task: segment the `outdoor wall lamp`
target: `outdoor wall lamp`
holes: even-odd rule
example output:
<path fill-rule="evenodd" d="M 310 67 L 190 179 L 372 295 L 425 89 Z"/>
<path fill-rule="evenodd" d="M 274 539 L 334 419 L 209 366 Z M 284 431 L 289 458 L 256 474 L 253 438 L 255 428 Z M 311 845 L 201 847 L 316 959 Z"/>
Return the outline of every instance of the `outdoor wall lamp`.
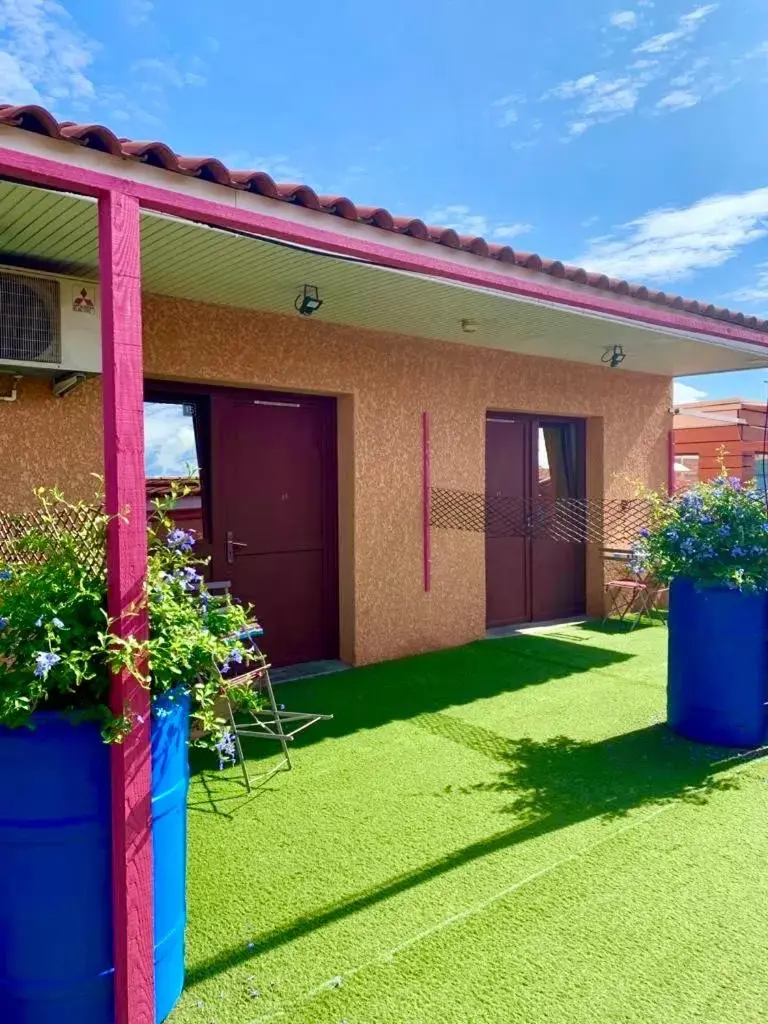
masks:
<path fill-rule="evenodd" d="M 470 319 L 461 319 L 460 324 L 461 328 L 464 333 L 471 334 L 477 332 L 477 321 Z"/>
<path fill-rule="evenodd" d="M 601 362 L 610 366 L 610 368 L 616 368 L 625 360 L 626 356 L 622 345 L 614 345 L 606 348 L 601 358 Z"/>
<path fill-rule="evenodd" d="M 316 286 L 305 284 L 301 293 L 297 296 L 294 304 L 298 313 L 303 316 L 310 316 L 319 310 L 323 303 Z"/>

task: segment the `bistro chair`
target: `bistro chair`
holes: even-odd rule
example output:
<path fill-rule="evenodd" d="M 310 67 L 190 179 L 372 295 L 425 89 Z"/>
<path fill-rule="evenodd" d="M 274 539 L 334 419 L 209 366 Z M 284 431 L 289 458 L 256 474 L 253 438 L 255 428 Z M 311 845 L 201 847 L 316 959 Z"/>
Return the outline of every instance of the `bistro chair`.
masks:
<path fill-rule="evenodd" d="M 253 621 L 228 639 L 250 641 L 252 648 L 251 659 L 255 667 L 231 678 L 219 674 L 234 753 L 240 764 L 247 791 L 251 793 L 254 783 L 263 783 L 280 771 L 290 771 L 293 767 L 289 751 L 289 745 L 298 733 L 320 721 L 333 719 L 333 715 L 310 712 L 290 711 L 276 701 L 269 671 L 271 666 L 257 641 L 264 635 L 260 623 Z M 279 743 L 283 758 L 275 765 L 254 777 L 249 774 L 241 743 L 241 737 L 270 740 Z M 230 685 L 249 686 L 266 696 L 266 706 L 256 711 L 248 710 L 239 712 L 241 722 L 236 719 L 234 709 L 226 691 Z M 229 581 L 207 583 L 208 591 L 229 593 Z"/>
<path fill-rule="evenodd" d="M 662 598 L 668 593 L 668 588 L 661 586 L 648 574 L 632 573 L 630 569 L 631 552 L 627 549 L 605 548 L 603 552 L 604 561 L 618 564 L 624 571 L 622 577 L 605 581 L 604 588 L 606 597 L 604 623 L 615 616 L 622 623 L 631 612 L 636 613 L 630 629 L 635 629 L 645 613 L 652 622 L 654 613 L 658 612 Z"/>

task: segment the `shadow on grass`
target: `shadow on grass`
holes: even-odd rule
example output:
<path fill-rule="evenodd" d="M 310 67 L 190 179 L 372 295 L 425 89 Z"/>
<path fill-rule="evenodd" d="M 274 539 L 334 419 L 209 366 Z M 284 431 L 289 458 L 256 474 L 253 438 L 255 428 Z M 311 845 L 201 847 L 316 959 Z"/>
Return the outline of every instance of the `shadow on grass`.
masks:
<path fill-rule="evenodd" d="M 719 778 L 720 773 L 738 764 L 763 755 L 766 750 L 744 753 L 691 743 L 676 736 L 663 723 L 594 743 L 583 742 L 560 736 L 540 741 L 529 738 L 513 740 L 449 714 L 432 714 L 413 719 L 416 726 L 486 756 L 504 766 L 496 781 L 456 790 L 462 792 L 490 791 L 510 795 L 510 801 L 505 810 L 525 822 L 549 822 L 552 830 L 595 817 L 610 819 L 622 817 L 636 808 L 678 801 L 704 804 L 711 793 L 736 787 L 733 777 Z"/>
<path fill-rule="evenodd" d="M 279 700 L 290 707 L 333 714 L 333 719 L 297 736 L 294 747 L 310 744 L 329 737 L 340 737 L 365 729 L 374 729 L 388 723 L 506 693 L 577 674 L 621 664 L 635 656 L 567 639 L 532 634 L 477 642 L 457 648 L 442 650 L 395 661 L 385 662 L 332 675 L 287 683 L 278 687 Z"/>
<path fill-rule="evenodd" d="M 584 643 L 584 637 L 552 637 L 540 634 L 529 634 L 466 645 L 320 677 L 286 683 L 277 688 L 278 699 L 289 707 L 332 714 L 334 718 L 299 734 L 291 747 L 295 749 L 329 738 L 338 738 L 360 730 L 377 728 L 392 721 L 401 720 L 490 697 L 596 669 L 602 669 L 625 662 L 635 655 L 605 649 Z M 198 748 L 191 752 L 190 769 L 194 776 L 210 772 L 216 754 Z M 247 759 L 260 762 L 272 755 L 269 744 L 244 741 Z"/>
<path fill-rule="evenodd" d="M 436 713 L 414 716 L 413 725 L 490 757 L 503 766 L 497 782 L 461 790 L 469 795 L 487 789 L 510 794 L 506 811 L 515 816 L 515 825 L 363 891 L 300 916 L 282 926 L 256 937 L 247 949 L 240 945 L 209 958 L 188 972 L 187 984 L 193 985 L 418 886 L 451 871 L 534 838 L 595 818 L 615 819 L 646 805 L 658 806 L 678 800 L 704 804 L 711 793 L 736 787 L 736 779 L 719 777 L 722 772 L 747 759 L 719 748 L 698 746 L 676 737 L 660 724 L 595 743 L 583 743 L 562 736 L 544 742 L 525 739 L 513 741 L 451 715 Z"/>
<path fill-rule="evenodd" d="M 637 623 L 635 614 L 629 615 L 622 620 L 617 617 L 613 617 L 607 620 L 599 620 L 573 624 L 571 628 L 575 631 L 587 631 L 592 634 L 615 635 L 620 635 L 643 632 L 647 630 L 666 626 L 666 613 L 662 611 L 654 612 L 652 618 L 644 617 Z"/>

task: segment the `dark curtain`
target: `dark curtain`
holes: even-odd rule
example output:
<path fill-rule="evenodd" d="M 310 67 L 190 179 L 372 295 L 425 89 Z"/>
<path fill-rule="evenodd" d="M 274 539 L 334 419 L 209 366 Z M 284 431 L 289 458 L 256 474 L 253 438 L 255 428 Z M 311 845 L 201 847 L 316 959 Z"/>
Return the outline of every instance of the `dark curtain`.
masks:
<path fill-rule="evenodd" d="M 576 424 L 561 423 L 543 426 L 543 432 L 553 490 L 553 498 L 580 498 L 580 481 L 578 453 L 578 434 Z"/>

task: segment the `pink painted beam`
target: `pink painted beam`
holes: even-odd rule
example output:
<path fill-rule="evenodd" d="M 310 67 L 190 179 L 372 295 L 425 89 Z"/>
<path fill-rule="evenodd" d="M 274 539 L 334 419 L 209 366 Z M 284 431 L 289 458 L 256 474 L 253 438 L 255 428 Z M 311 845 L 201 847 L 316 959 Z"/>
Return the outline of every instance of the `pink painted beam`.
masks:
<path fill-rule="evenodd" d="M 430 420 L 428 411 L 423 411 L 422 416 L 422 443 L 423 465 L 423 579 L 425 592 L 429 592 L 431 588 L 431 460 L 430 437 Z"/>
<path fill-rule="evenodd" d="M 110 523 L 107 552 L 108 608 L 114 631 L 121 636 L 146 637 L 147 623 L 143 599 L 147 562 L 146 507 L 143 437 L 143 378 L 140 269 L 140 210 L 137 198 L 111 191 L 100 198 L 98 219 L 102 331 L 105 492 L 107 512 L 121 516 Z M 154 1024 L 153 907 L 153 876 L 151 820 L 150 694 L 128 672 L 121 672 L 112 678 L 111 702 L 114 713 L 126 712 L 137 722 L 122 744 L 112 746 L 112 846 L 116 1024 Z"/>
<path fill-rule="evenodd" d="M 543 275 L 512 277 L 495 271 L 493 260 L 478 258 L 464 264 L 453 263 L 437 254 L 438 246 L 424 243 L 417 251 L 400 250 L 386 243 L 338 233 L 331 230 L 174 191 L 172 172 L 167 172 L 168 188 L 136 182 L 120 176 L 70 165 L 64 162 L 0 147 L 0 173 L 30 183 L 92 196 L 111 190 L 134 195 L 146 209 L 231 230 L 242 231 L 315 247 L 325 251 L 368 260 L 379 265 L 478 286 L 509 294 L 593 313 L 651 325 L 665 331 L 674 330 L 747 343 L 760 349 L 768 348 L 765 335 L 746 326 L 704 318 L 666 307 L 632 305 L 609 294 L 568 291 Z"/>

